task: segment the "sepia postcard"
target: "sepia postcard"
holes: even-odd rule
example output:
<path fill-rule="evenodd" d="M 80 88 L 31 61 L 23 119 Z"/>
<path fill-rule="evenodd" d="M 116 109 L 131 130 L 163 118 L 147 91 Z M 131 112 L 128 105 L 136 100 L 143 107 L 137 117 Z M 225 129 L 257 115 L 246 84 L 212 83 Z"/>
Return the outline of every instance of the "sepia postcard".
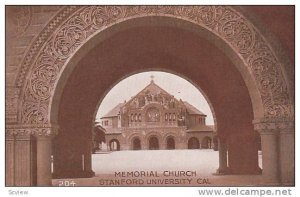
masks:
<path fill-rule="evenodd" d="M 95 187 L 183 187 L 199 187 L 284 186 L 295 187 L 295 6 L 262 6 L 196 5 L 190 6 L 154 5 L 5 5 L 5 187 L 37 186 L 68 187 L 90 186 Z"/>

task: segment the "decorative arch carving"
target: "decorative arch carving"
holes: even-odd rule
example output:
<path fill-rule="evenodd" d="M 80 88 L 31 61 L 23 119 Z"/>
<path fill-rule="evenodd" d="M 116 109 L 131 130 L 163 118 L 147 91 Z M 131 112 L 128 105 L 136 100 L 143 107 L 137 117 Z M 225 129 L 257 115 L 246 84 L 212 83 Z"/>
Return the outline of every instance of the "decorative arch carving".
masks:
<path fill-rule="evenodd" d="M 293 117 L 293 105 L 289 97 L 288 88 L 281 69 L 281 63 L 276 56 L 270 45 L 250 21 L 239 12 L 232 7 L 226 6 L 77 6 L 68 6 L 61 10 L 61 12 L 46 26 L 28 52 L 22 64 L 18 78 L 17 86 L 22 87 L 19 117 L 19 123 L 24 124 L 48 124 L 50 121 L 49 108 L 51 97 L 54 91 L 56 83 L 62 70 L 67 63 L 67 61 L 75 52 L 79 48 L 92 36 L 106 28 L 120 22 L 134 18 L 150 16 L 157 16 L 170 17 L 191 22 L 204 28 L 216 35 L 229 45 L 241 59 L 252 77 L 260 93 L 262 102 L 264 109 L 264 118 L 268 119 L 275 118 L 286 118 Z"/>

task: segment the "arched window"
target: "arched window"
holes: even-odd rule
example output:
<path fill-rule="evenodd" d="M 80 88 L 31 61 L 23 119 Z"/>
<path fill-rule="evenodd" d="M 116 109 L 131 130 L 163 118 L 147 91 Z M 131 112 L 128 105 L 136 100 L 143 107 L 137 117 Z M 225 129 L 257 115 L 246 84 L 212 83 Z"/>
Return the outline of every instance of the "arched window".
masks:
<path fill-rule="evenodd" d="M 160 120 L 160 112 L 157 108 L 153 107 L 152 107 L 148 109 L 146 114 L 146 118 L 145 116 L 147 122 L 159 122 Z"/>
<path fill-rule="evenodd" d="M 135 121 L 134 120 L 134 116 L 135 115 L 131 114 L 131 122 Z"/>

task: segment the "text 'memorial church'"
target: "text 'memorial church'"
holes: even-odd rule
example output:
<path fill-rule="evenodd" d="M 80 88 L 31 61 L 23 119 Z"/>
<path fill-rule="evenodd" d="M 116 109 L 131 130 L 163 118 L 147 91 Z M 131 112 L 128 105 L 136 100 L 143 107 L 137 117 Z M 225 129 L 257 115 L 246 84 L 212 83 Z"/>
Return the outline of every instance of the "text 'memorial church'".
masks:
<path fill-rule="evenodd" d="M 151 82 L 142 90 L 127 102 L 120 103 L 100 119 L 100 124 L 95 127 L 94 136 L 94 146 L 98 149 L 100 142 L 105 141 L 108 146 L 108 150 L 144 150 L 175 149 L 189 149 L 210 148 L 214 148 L 213 139 L 215 134 L 213 126 L 206 125 L 206 115 L 190 104 L 186 101 L 179 100 L 164 90 L 156 84 L 151 75 Z"/>

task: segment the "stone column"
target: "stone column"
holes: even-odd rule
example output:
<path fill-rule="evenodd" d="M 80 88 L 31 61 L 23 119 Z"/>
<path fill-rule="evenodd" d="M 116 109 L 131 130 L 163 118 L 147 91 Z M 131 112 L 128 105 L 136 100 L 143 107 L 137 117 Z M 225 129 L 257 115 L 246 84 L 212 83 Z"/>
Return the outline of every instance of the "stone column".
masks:
<path fill-rule="evenodd" d="M 263 168 L 262 172 L 264 179 L 268 182 L 274 183 L 275 184 L 280 182 L 279 178 L 279 161 L 278 132 L 274 130 L 260 130 L 259 132 L 261 136 L 262 156 L 262 164 Z"/>
<path fill-rule="evenodd" d="M 36 145 L 36 153 L 37 173 L 37 186 L 51 186 L 52 184 L 51 164 L 52 146 L 52 141 L 53 137 L 57 134 L 58 127 L 57 126 L 53 126 L 45 125 L 35 129 Z"/>
<path fill-rule="evenodd" d="M 295 173 L 294 168 L 294 122 L 283 118 L 279 119 L 277 119 L 254 121 L 254 125 L 256 130 L 260 133 L 261 137 L 262 152 L 263 176 L 266 182 L 276 184 L 294 185 L 294 177 Z"/>
<path fill-rule="evenodd" d="M 142 140 L 141 138 L 141 150 L 148 150 L 149 149 L 147 139 Z"/>
<path fill-rule="evenodd" d="M 9 151 L 6 158 L 8 163 L 7 164 L 11 166 L 6 169 L 8 175 L 7 180 L 7 184 L 15 186 L 20 186 L 51 185 L 51 136 L 54 134 L 49 125 L 6 125 L 6 136 L 11 136 L 6 138 L 6 145 Z"/>
<path fill-rule="evenodd" d="M 8 186 L 14 186 L 14 172 L 15 160 L 14 162 L 15 154 L 15 136 L 12 134 L 7 134 L 5 137 L 5 171 L 6 169 L 5 178 L 5 185 Z"/>
<path fill-rule="evenodd" d="M 52 180 L 51 169 L 51 161 L 52 149 L 52 140 L 50 136 L 45 136 L 41 135 L 36 137 L 37 143 L 37 185 L 40 186 L 50 186 L 52 185 L 51 178 Z"/>
<path fill-rule="evenodd" d="M 85 148 L 84 155 L 84 169 L 85 177 L 91 177 L 95 175 L 95 174 L 92 169 L 92 159 L 91 155 L 92 157 L 91 146 L 91 139 L 88 139 L 86 143 L 87 144 Z"/>
<path fill-rule="evenodd" d="M 6 125 L 6 149 L 7 147 L 6 154 L 6 186 L 32 186 L 36 185 L 36 152 L 35 141 L 33 136 L 34 130 L 31 128 L 27 128 L 22 125 Z"/>
<path fill-rule="evenodd" d="M 219 159 L 219 168 L 217 170 L 217 174 L 226 174 L 228 169 L 227 164 L 227 151 L 226 140 L 221 138 L 218 138 L 218 143 Z"/>
<path fill-rule="evenodd" d="M 280 164 L 280 173 L 281 183 L 284 185 L 289 185 L 293 186 L 295 183 L 295 135 L 294 122 L 290 121 L 292 122 L 286 122 L 279 125 L 280 129 L 279 134 L 279 144 Z"/>

